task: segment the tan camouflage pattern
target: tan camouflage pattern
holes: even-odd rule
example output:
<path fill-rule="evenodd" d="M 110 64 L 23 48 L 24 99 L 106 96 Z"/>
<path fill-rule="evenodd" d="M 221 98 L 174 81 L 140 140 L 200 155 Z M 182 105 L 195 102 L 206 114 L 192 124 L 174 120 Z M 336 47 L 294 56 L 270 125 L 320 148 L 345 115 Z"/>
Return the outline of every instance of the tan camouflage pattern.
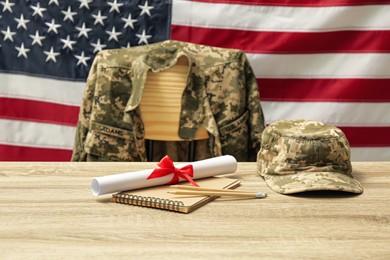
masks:
<path fill-rule="evenodd" d="M 320 122 L 305 120 L 281 120 L 267 126 L 262 135 L 262 142 L 260 151 L 258 153 L 257 162 L 258 172 L 265 180 L 270 188 L 277 192 L 284 194 L 288 194 L 307 191 L 322 190 L 329 190 L 342 191 L 356 193 L 362 193 L 363 189 L 361 185 L 352 175 L 352 166 L 350 160 L 350 149 L 348 140 L 342 131 L 338 128 L 334 126 Z"/>
<path fill-rule="evenodd" d="M 148 71 L 158 72 L 175 65 L 180 56 L 188 57 L 190 66 L 187 85 L 183 93 L 179 135 L 186 140 L 193 140 L 200 125 L 210 133 L 208 142 L 196 141 L 196 160 L 228 154 L 233 156 L 239 161 L 255 161 L 257 152 L 260 148 L 261 134 L 264 129 L 264 118 L 260 103 L 256 79 L 244 52 L 239 50 L 219 48 L 175 41 L 167 41 L 148 45 L 122 49 L 104 50 L 97 54 L 90 71 L 81 107 L 73 152 L 72 161 L 147 161 L 143 125 L 139 107 Z M 157 151 L 175 150 L 176 154 L 170 155 L 173 160 L 180 160 L 182 154 L 186 154 L 188 147 L 176 142 L 164 142 L 165 147 L 156 147 Z M 166 154 L 158 154 L 160 160 Z"/>

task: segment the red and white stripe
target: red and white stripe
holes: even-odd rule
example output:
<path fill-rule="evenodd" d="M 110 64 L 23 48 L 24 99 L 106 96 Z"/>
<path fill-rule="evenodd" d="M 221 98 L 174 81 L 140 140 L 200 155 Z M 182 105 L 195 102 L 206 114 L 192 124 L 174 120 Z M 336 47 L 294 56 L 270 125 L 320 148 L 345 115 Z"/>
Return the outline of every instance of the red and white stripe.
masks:
<path fill-rule="evenodd" d="M 76 82 L 48 79 L 32 76 L 12 74 L 0 73 L 0 160 L 5 161 L 69 161 L 71 156 L 79 110 L 85 86 L 85 82 Z"/>
<path fill-rule="evenodd" d="M 228 48 L 237 48 L 245 51 L 252 66 L 258 82 L 262 105 L 267 124 L 282 119 L 308 119 L 326 122 L 338 126 L 346 133 L 352 148 L 352 161 L 384 161 L 390 159 L 390 68 L 390 1 L 350 1 L 344 0 L 316 1 L 306 0 L 292 1 L 284 0 L 224 1 L 174 1 L 172 19 L 172 39 Z"/>

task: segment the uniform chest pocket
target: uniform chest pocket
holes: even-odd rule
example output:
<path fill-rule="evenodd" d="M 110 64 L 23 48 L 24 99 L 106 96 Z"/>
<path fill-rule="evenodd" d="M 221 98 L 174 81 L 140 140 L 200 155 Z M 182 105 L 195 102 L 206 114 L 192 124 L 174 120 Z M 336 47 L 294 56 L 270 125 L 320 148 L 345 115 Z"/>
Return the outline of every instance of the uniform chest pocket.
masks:
<path fill-rule="evenodd" d="M 104 161 L 108 160 L 117 161 L 134 161 L 138 156 L 135 146 L 133 132 L 128 130 L 123 129 L 101 124 L 97 123 L 92 123 L 90 131 L 88 132 L 84 148 L 87 153 L 99 157 L 96 159 Z"/>
<path fill-rule="evenodd" d="M 239 161 L 246 161 L 248 150 L 248 142 L 249 138 L 248 133 L 248 124 L 249 112 L 247 111 L 237 119 L 233 121 L 226 125 L 219 127 L 220 134 L 220 138 L 222 147 L 222 153 L 231 155 L 235 157 Z"/>

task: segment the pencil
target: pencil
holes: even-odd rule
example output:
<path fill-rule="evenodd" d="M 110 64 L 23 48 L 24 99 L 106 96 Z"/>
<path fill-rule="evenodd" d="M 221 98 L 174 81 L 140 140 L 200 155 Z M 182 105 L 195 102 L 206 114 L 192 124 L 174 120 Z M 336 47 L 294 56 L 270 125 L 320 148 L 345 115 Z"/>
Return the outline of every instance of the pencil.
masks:
<path fill-rule="evenodd" d="M 215 189 L 198 187 L 179 185 L 172 185 L 171 188 L 176 190 L 168 191 L 168 192 L 172 194 L 181 195 L 188 195 L 209 196 L 233 196 L 237 197 L 258 198 L 262 198 L 266 197 L 266 193 L 264 192 L 260 192 L 242 191 L 238 190 L 220 189 Z"/>

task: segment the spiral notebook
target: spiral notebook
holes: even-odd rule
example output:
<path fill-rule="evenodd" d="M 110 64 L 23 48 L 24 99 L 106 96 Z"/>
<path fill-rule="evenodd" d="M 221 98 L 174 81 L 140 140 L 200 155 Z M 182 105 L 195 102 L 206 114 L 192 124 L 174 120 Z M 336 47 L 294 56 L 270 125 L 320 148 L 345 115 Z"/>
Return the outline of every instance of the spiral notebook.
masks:
<path fill-rule="evenodd" d="M 170 189 L 169 185 L 162 186 L 153 187 L 136 190 L 120 192 L 112 195 L 111 201 L 118 203 L 139 206 L 161 209 L 184 213 L 189 213 L 210 202 L 217 198 L 216 196 L 199 196 L 177 195 L 167 193 Z M 220 177 L 211 177 L 203 179 L 196 180 L 200 187 L 223 189 L 233 189 L 239 186 L 240 184 L 239 180 Z"/>

